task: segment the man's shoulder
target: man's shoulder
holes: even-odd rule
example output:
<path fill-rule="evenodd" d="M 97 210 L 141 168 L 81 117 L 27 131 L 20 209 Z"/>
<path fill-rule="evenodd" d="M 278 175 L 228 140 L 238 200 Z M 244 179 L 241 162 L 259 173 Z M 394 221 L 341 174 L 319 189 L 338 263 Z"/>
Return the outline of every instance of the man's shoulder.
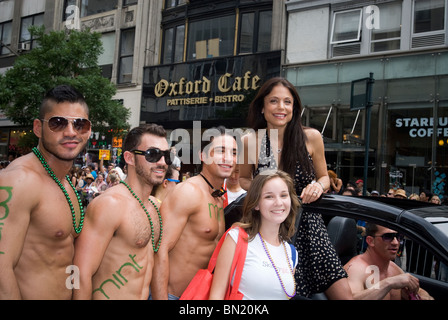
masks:
<path fill-rule="evenodd" d="M 353 272 L 360 269 L 365 270 L 365 268 L 370 264 L 364 258 L 364 254 L 359 254 L 348 261 L 344 266 L 347 272 Z"/>
<path fill-rule="evenodd" d="M 41 181 L 41 174 L 30 156 L 28 155 L 19 158 L 10 163 L 6 168 L 0 171 L 0 185 L 4 185 L 8 182 L 12 184 L 28 184 Z"/>
<path fill-rule="evenodd" d="M 192 195 L 196 195 L 201 191 L 201 187 L 197 176 L 189 178 L 181 183 L 177 184 L 174 190 L 173 189 L 174 193 L 170 191 L 170 195 L 172 195 L 171 199 L 176 199 L 180 197 L 191 197 Z"/>
<path fill-rule="evenodd" d="M 192 211 L 196 211 L 199 205 L 205 201 L 204 196 L 204 191 L 200 185 L 200 181 L 196 176 L 190 178 L 183 182 L 176 185 L 174 189 L 169 192 L 169 193 L 162 203 L 161 208 L 168 207 L 172 209 L 181 207 L 183 212 Z"/>
<path fill-rule="evenodd" d="M 126 207 L 122 205 L 128 203 L 132 195 L 124 188 L 120 187 L 120 185 L 116 185 L 107 189 L 100 195 L 96 197 L 90 202 L 88 207 L 94 209 L 98 209 L 106 207 L 113 209 L 113 208 L 117 209 Z"/>
<path fill-rule="evenodd" d="M 126 189 L 118 185 L 108 189 L 100 195 L 94 198 L 87 207 L 86 212 L 86 219 L 92 221 L 102 221 L 106 220 L 115 225 L 119 225 L 127 215 L 125 214 L 129 209 L 133 202 L 130 194 L 125 193 Z M 137 200 L 135 200 L 138 205 Z"/>

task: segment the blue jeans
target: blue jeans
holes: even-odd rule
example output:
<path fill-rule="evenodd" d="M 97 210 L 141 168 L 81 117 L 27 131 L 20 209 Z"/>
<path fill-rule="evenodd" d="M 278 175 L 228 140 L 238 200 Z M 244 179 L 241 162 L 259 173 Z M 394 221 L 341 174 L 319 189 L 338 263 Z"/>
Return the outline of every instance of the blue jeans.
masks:
<path fill-rule="evenodd" d="M 179 297 L 175 296 L 171 294 L 168 294 L 168 300 L 179 300 Z M 150 292 L 148 299 L 148 300 L 152 300 L 152 296 Z"/>

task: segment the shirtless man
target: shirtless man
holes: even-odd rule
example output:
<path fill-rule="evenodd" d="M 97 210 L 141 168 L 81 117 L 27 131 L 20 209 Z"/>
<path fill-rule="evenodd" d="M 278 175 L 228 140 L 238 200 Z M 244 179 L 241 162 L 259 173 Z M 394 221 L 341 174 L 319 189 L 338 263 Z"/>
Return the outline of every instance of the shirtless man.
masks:
<path fill-rule="evenodd" d="M 82 229 L 81 216 L 81 205 L 73 189 L 66 177 L 73 165 L 73 161 L 85 147 L 91 132 L 88 107 L 82 95 L 70 86 L 58 86 L 48 92 L 41 105 L 39 119 L 34 120 L 33 125 L 34 134 L 39 138 L 38 147 L 31 153 L 15 160 L 0 173 L 0 300 L 11 299 L 71 299 L 73 284 L 70 280 L 74 253 L 74 240 Z M 58 180 L 66 191 L 62 191 L 56 180 Z M 54 178 L 49 175 L 50 169 L 54 174 Z"/>
<path fill-rule="evenodd" d="M 418 294 L 422 300 L 431 300 L 433 299 L 426 291 L 419 287 L 419 279 L 405 272 L 393 262 L 397 254 L 400 244 L 400 235 L 392 230 L 375 224 L 367 223 L 366 228 L 366 240 L 368 247 L 365 252 L 351 259 L 344 267 L 348 274 L 348 280 L 355 300 L 399 300 L 403 299 L 408 300 L 411 294 Z"/>
<path fill-rule="evenodd" d="M 164 238 L 159 252 L 156 257 L 153 282 L 151 286 L 152 299 L 169 299 L 178 299 L 182 294 L 198 270 L 207 267 L 210 258 L 221 236 L 225 232 L 225 228 L 222 192 L 220 190 L 225 178 L 229 178 L 236 163 L 237 151 L 237 145 L 234 137 L 225 133 L 225 128 L 219 127 L 219 134 L 214 135 L 206 148 L 202 148 L 201 154 L 202 168 L 200 175 L 190 178 L 176 186 L 167 196 L 161 206 L 161 210 L 164 226 Z"/>
<path fill-rule="evenodd" d="M 147 299 L 149 295 L 149 289 L 154 261 L 154 254 L 158 251 L 161 241 L 161 218 L 154 205 L 149 199 L 153 186 L 163 182 L 168 165 L 171 164 L 171 155 L 166 138 L 166 133 L 162 126 L 153 124 L 140 126 L 131 130 L 126 137 L 123 146 L 123 154 L 127 169 L 127 178 L 118 185 L 108 189 L 89 204 L 83 233 L 76 241 L 74 262 L 80 269 L 80 289 L 74 291 L 74 299 Z"/>

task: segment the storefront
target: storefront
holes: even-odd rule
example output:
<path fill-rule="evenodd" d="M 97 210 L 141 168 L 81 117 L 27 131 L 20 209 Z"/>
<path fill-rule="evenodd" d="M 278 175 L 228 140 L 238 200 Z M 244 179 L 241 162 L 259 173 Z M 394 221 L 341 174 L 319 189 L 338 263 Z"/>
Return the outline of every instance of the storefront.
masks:
<path fill-rule="evenodd" d="M 202 130 L 221 125 L 229 129 L 245 127 L 249 104 L 259 88 L 266 79 L 280 75 L 281 66 L 280 51 L 202 60 L 191 62 L 150 67 L 145 67 L 140 121 L 147 123 L 156 123 L 162 125 L 169 133 L 176 129 L 184 129 L 191 132 L 194 122 L 199 121 Z"/>
<path fill-rule="evenodd" d="M 373 105 L 372 109 L 368 177 L 368 189 L 376 189 L 385 192 L 390 186 L 403 187 L 408 193 L 417 192 L 424 188 L 446 197 L 447 190 L 445 182 L 448 171 L 447 151 L 448 147 L 448 52 L 426 52 L 416 54 L 400 55 L 359 60 L 343 60 L 325 64 L 317 64 L 286 68 L 284 72 L 288 79 L 297 87 L 305 108 L 303 119 L 305 124 L 317 128 L 322 132 L 326 145 L 326 156 L 329 167 L 337 172 L 345 184 L 350 179 L 363 177 L 365 151 L 364 136 L 366 125 L 364 111 L 350 111 L 350 89 L 351 81 L 367 77 L 373 72 L 375 81 L 372 94 Z"/>

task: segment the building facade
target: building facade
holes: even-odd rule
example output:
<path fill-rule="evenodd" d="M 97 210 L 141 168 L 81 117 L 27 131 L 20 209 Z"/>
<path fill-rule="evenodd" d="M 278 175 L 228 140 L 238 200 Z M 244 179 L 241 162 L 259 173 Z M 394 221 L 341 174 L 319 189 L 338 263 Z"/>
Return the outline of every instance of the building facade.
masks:
<path fill-rule="evenodd" d="M 283 41 L 282 37 L 273 37 L 284 33 L 281 28 L 284 21 L 284 5 L 282 1 L 263 0 L 259 1 L 248 0 L 190 1 L 165 1 L 162 13 L 159 64 L 145 67 L 144 73 L 140 122 L 156 122 L 163 125 L 168 131 L 173 144 L 180 153 L 184 171 L 196 171 L 194 158 L 196 153 L 194 147 L 190 148 L 192 141 L 179 138 L 177 129 L 182 129 L 188 137 L 195 137 L 194 129 L 201 133 L 205 129 L 221 125 L 234 129 L 245 128 L 249 104 L 259 88 L 267 78 L 280 75 Z"/>
<path fill-rule="evenodd" d="M 117 93 L 113 98 L 122 102 L 124 106 L 131 111 L 129 122 L 133 127 L 139 124 L 143 71 L 143 66 L 158 63 L 158 48 L 162 1 L 114 0 L 2 0 L 0 4 L 0 39 L 2 44 L 0 55 L 0 73 L 3 73 L 14 64 L 15 59 L 20 55 L 32 50 L 36 43 L 30 36 L 27 28 L 31 25 L 44 25 L 47 31 L 71 29 L 88 29 L 101 33 L 104 52 L 99 58 L 98 62 L 103 71 L 103 76 L 110 79 L 117 86 Z M 30 133 L 30 128 L 20 128 L 3 116 L 0 120 L 0 158 L 4 158 L 15 151 L 17 141 L 25 135 Z M 89 149 L 94 155 L 98 155 L 98 145 L 114 145 L 112 138 L 104 139 L 98 133 L 94 133 L 89 144 Z"/>
<path fill-rule="evenodd" d="M 365 116 L 366 110 L 351 110 L 351 81 L 368 77 L 372 72 L 374 80 L 370 124 L 370 139 L 368 161 L 368 188 L 386 192 L 391 185 L 404 187 L 408 193 L 418 192 L 423 188 L 446 197 L 446 175 L 448 171 L 447 147 L 448 141 L 448 38 L 447 26 L 448 8 L 446 0 L 344 1 L 338 0 L 326 1 L 286 0 L 286 9 L 288 18 L 285 61 L 282 72 L 297 88 L 306 109 L 303 118 L 304 124 L 320 129 L 325 139 L 327 161 L 330 169 L 335 170 L 345 182 L 363 177 L 367 120 Z"/>

